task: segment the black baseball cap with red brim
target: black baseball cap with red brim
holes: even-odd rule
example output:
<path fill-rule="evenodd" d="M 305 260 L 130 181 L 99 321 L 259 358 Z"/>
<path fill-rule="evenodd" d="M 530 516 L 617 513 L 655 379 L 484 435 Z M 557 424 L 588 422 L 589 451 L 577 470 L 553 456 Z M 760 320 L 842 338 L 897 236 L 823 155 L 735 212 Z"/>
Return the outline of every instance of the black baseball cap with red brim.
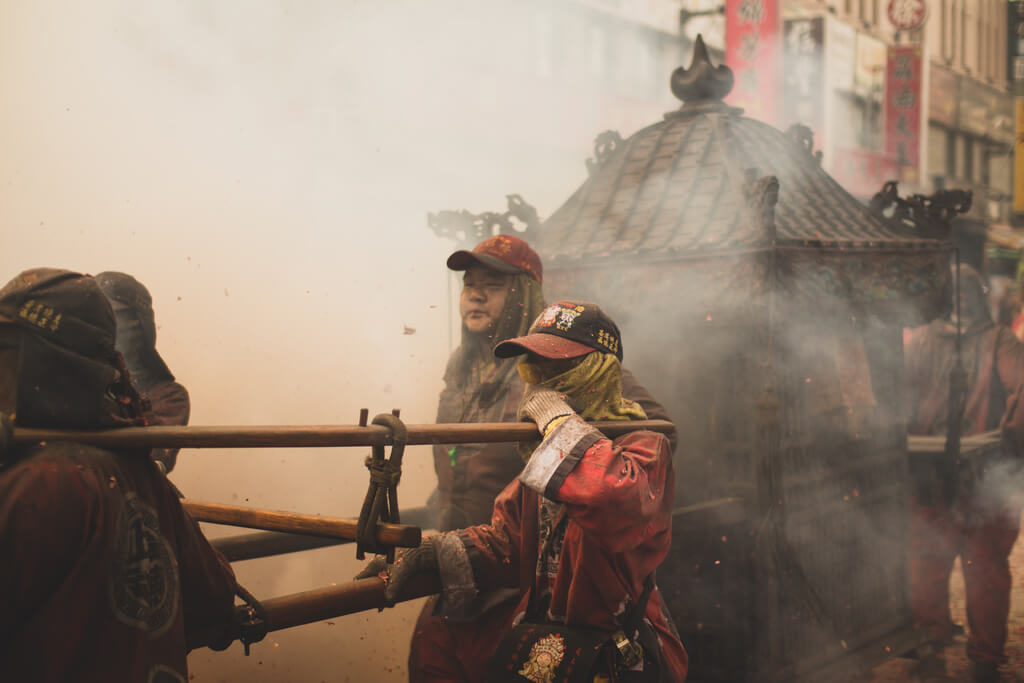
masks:
<path fill-rule="evenodd" d="M 497 358 L 508 358 L 530 352 L 549 359 L 571 359 L 596 351 L 612 353 L 621 361 L 623 357 L 620 331 L 615 323 L 595 304 L 587 302 L 561 301 L 547 307 L 531 326 L 527 335 L 501 342 L 493 349 Z"/>

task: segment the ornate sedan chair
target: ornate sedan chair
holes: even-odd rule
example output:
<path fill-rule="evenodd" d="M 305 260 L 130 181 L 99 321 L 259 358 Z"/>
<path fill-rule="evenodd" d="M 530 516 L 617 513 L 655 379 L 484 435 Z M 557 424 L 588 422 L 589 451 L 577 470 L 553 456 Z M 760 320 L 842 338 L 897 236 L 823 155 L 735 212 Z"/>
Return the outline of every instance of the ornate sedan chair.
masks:
<path fill-rule="evenodd" d="M 526 235 L 544 257 L 548 298 L 569 296 L 600 301 L 621 324 L 629 345 L 629 366 L 671 412 L 681 434 L 676 460 L 677 506 L 672 553 L 657 575 L 691 658 L 692 681 L 838 680 L 924 643 L 913 629 L 908 597 L 907 526 L 907 442 L 901 400 L 902 330 L 940 315 L 950 299 L 950 244 L 900 212 L 887 216 L 861 205 L 822 170 L 806 127 L 784 133 L 722 103 L 733 82 L 729 68 L 712 66 L 699 40 L 692 66 L 673 73 L 672 90 L 684 106 L 622 141 L 614 132 L 600 135 L 589 178 L 550 218 Z"/>

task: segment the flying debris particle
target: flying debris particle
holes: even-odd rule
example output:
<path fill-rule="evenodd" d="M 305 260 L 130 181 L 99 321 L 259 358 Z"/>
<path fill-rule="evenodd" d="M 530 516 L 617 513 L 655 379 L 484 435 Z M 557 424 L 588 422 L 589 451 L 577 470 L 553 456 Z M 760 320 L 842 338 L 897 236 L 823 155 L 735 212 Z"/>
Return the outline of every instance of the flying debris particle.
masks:
<path fill-rule="evenodd" d="M 709 322 L 713 321 L 712 320 L 712 316 L 713 315 L 709 314 L 706 316 L 706 320 Z"/>
<path fill-rule="evenodd" d="M 843 649 L 847 649 L 847 644 L 845 640 L 840 640 L 840 643 Z"/>
<path fill-rule="evenodd" d="M 108 480 L 108 484 L 109 488 L 113 488 L 116 486 L 117 482 L 115 477 L 111 476 Z"/>
<path fill-rule="evenodd" d="M 181 301 L 183 297 L 179 296 L 177 298 L 178 301 Z"/>
<path fill-rule="evenodd" d="M 224 296 L 227 297 L 229 296 L 229 292 L 227 288 L 224 288 L 223 293 L 224 291 Z"/>
<path fill-rule="evenodd" d="M 810 377 L 804 379 L 806 383 L 811 383 L 811 381 L 812 381 Z"/>
<path fill-rule="evenodd" d="M 430 304 L 429 309 L 436 309 L 439 307 L 436 305 L 431 305 Z"/>
<path fill-rule="evenodd" d="M 412 335 L 416 333 L 416 328 L 408 326 L 403 324 L 403 334 L 406 335 Z"/>

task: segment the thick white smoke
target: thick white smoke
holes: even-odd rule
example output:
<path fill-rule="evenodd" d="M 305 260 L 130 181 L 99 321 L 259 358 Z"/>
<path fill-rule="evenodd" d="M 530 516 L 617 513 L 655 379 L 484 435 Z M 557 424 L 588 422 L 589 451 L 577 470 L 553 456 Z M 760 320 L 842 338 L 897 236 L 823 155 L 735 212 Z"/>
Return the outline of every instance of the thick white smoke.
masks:
<path fill-rule="evenodd" d="M 676 107 L 666 83 L 679 58 L 637 39 L 638 28 L 575 3 L 362 1 L 336 2 L 106 0 L 84 4 L 44 1 L 0 4 L 0 149 L 0 280 L 36 265 L 132 273 L 153 292 L 161 354 L 193 397 L 192 424 L 353 424 L 363 406 L 373 414 L 399 408 L 408 422 L 432 422 L 451 336 L 450 289 L 444 259 L 453 248 L 426 229 L 425 215 L 438 209 L 503 210 L 505 193 L 520 192 L 546 216 L 583 180 L 594 134 L 613 127 L 628 134 Z M 189 663 L 198 680 L 402 680 L 416 603 L 273 634 L 244 660 L 237 645 L 225 653 L 193 653 Z M 190 498 L 336 516 L 357 515 L 367 480 L 360 449 L 314 450 L 183 451 L 172 478 Z M 259 596 L 274 596 L 347 580 L 359 568 L 351 546 L 235 565 L 241 581 Z M 427 449 L 410 450 L 399 496 L 403 506 L 422 504 L 435 481 Z"/>

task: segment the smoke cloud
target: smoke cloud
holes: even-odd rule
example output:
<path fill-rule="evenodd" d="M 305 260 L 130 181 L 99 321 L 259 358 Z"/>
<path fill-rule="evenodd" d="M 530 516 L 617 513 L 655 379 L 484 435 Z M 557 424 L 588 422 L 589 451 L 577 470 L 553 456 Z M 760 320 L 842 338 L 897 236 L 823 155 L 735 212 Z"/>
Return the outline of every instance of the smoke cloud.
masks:
<path fill-rule="evenodd" d="M 0 5 L 0 83 L 6 96 L 0 117 L 0 223 L 4 238 L 0 266 L 4 281 L 27 267 L 50 265 L 94 273 L 112 269 L 134 274 L 153 294 L 160 352 L 192 397 L 192 424 L 353 424 L 363 406 L 373 415 L 399 407 L 409 423 L 431 422 L 458 319 L 450 304 L 457 287 L 443 265 L 452 248 L 425 228 L 426 213 L 441 209 L 502 210 L 506 193 L 519 192 L 546 216 L 582 181 L 594 134 L 611 127 L 630 133 L 675 107 L 666 81 L 679 56 L 637 40 L 635 27 L 572 3 L 363 1 L 337 2 L 103 0 L 85 5 L 43 1 Z M 225 653 L 195 651 L 189 665 L 198 680 L 405 680 L 405 660 L 418 602 L 272 634 L 245 659 L 238 644 Z M 359 449 L 182 451 L 172 479 L 191 499 L 337 516 L 356 516 L 368 480 Z M 360 567 L 351 546 L 236 564 L 239 580 L 258 596 L 269 597 L 348 580 Z M 409 450 L 399 496 L 402 507 L 423 504 L 435 481 L 428 448 Z"/>

